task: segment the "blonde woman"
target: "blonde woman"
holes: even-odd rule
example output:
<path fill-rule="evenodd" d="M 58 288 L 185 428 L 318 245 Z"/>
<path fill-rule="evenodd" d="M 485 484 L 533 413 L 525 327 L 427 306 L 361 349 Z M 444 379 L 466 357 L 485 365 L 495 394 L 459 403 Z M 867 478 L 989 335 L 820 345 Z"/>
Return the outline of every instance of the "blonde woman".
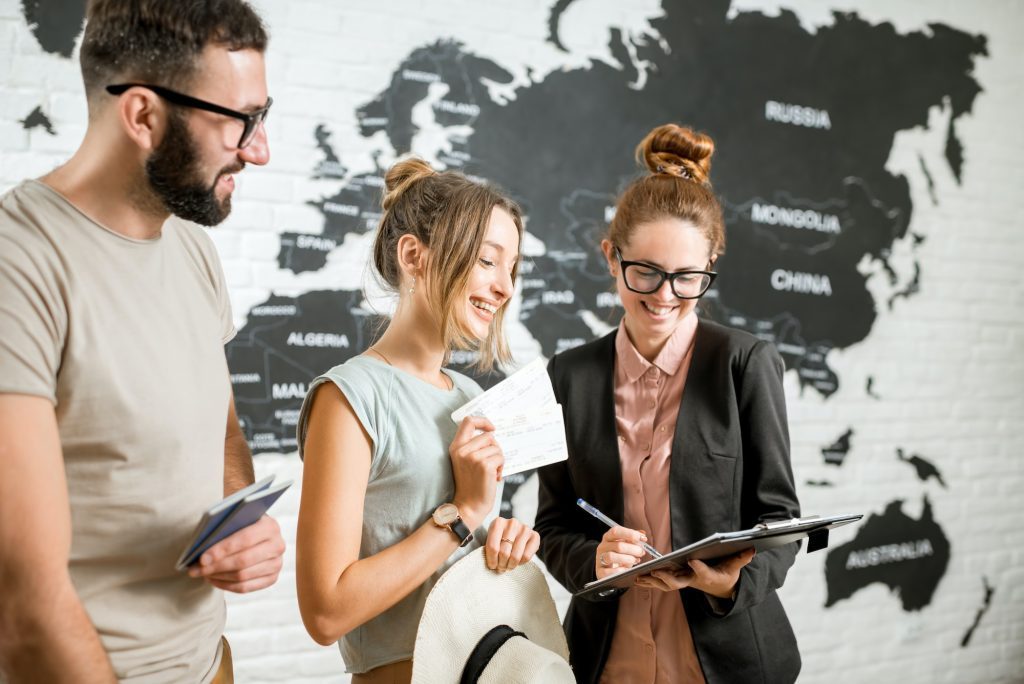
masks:
<path fill-rule="evenodd" d="M 410 159 L 398 163 L 387 173 L 384 212 L 374 246 L 374 268 L 380 280 L 398 293 L 398 306 L 382 337 L 364 352 L 313 381 L 301 412 L 297 435 L 305 465 L 297 538 L 297 586 L 300 611 L 308 632 L 321 645 L 337 641 L 353 683 L 409 681 L 417 626 L 427 594 L 446 568 L 486 539 L 487 565 L 497 573 L 532 559 L 540 543 L 536 532 L 514 519 L 495 518 L 485 533 L 481 527 L 495 503 L 504 458 L 487 419 L 469 417 L 456 426 L 449 414 L 482 391 L 472 379 L 443 367 L 451 349 L 477 349 L 482 369 L 511 358 L 501 325 L 506 305 L 513 293 L 523 229 L 519 207 L 496 191 L 453 172 L 436 173 L 423 161 Z"/>

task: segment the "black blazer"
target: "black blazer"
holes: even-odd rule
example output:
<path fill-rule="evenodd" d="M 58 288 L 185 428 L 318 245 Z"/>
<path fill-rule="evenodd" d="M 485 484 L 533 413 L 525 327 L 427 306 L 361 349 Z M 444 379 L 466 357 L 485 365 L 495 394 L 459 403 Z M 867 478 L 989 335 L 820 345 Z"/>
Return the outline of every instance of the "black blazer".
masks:
<path fill-rule="evenodd" d="M 673 442 L 670 469 L 670 514 L 673 548 L 679 548 L 715 532 L 748 528 L 765 519 L 783 519 L 800 515 L 790 461 L 785 399 L 782 384 L 783 364 L 774 346 L 749 334 L 701 320 L 698 327 Z M 557 398 L 564 410 L 569 460 L 539 469 L 539 502 L 535 528 L 542 538 L 539 555 L 552 575 L 572 593 L 595 579 L 595 550 L 607 527 L 575 505 L 580 496 L 614 519 L 622 521 L 624 505 L 614 406 L 615 331 L 602 338 L 552 357 L 548 368 Z M 703 592 L 689 588 L 680 591 L 697 654 L 708 684 L 758 683 L 783 684 L 795 681 L 801 665 L 795 637 L 776 591 L 782 584 L 800 546 L 796 543 L 760 553 L 741 572 L 735 601 L 724 614 L 715 614 Z M 617 595 L 609 598 L 572 599 L 564 625 L 570 649 L 570 661 L 579 683 L 597 683 L 608 657 L 618 609 Z"/>

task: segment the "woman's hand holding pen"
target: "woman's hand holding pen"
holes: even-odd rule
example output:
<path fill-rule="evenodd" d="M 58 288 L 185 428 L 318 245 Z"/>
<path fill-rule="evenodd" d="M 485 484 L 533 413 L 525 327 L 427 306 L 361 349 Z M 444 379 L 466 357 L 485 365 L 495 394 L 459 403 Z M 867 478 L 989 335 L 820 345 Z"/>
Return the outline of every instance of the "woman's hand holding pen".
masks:
<path fill-rule="evenodd" d="M 696 589 L 721 599 L 733 599 L 740 572 L 754 557 L 754 549 L 750 549 L 721 560 L 714 565 L 709 565 L 699 560 L 689 560 L 689 570 L 676 571 L 668 569 L 653 570 L 650 574 L 636 578 L 636 586 L 664 591 L 673 591 L 688 587 Z"/>
<path fill-rule="evenodd" d="M 494 426 L 486 417 L 468 416 L 463 419 L 449 448 L 455 486 L 454 503 L 458 508 L 462 519 L 471 530 L 476 529 L 493 507 L 497 486 L 504 461 L 503 453 L 493 434 Z"/>
<path fill-rule="evenodd" d="M 595 568 L 597 580 L 616 574 L 633 566 L 640 562 L 647 553 L 641 545 L 648 541 L 644 532 L 620 526 L 613 526 L 603 536 L 596 550 L 595 557 Z"/>

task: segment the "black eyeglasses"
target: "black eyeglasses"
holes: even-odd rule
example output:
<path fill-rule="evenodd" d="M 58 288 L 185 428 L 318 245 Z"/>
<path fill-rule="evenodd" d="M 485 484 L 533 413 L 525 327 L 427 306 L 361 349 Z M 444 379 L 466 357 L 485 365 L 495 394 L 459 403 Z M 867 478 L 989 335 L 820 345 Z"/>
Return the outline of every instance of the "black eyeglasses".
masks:
<path fill-rule="evenodd" d="M 266 104 L 256 111 L 249 113 L 244 113 L 174 91 L 160 86 L 137 83 L 110 85 L 106 86 L 106 91 L 113 95 L 119 95 L 134 87 L 141 87 L 149 90 L 171 103 L 182 106 L 198 109 L 231 117 L 241 120 L 245 124 L 236 148 L 243 149 L 251 143 L 260 127 L 266 119 L 273 100 L 268 97 Z"/>
<path fill-rule="evenodd" d="M 669 273 L 647 263 L 623 260 L 618 248 L 614 248 L 626 288 L 639 294 L 649 294 L 658 290 L 666 279 L 668 280 L 675 296 L 681 299 L 697 299 L 704 295 L 717 275 L 716 272 L 704 270 L 686 270 Z"/>

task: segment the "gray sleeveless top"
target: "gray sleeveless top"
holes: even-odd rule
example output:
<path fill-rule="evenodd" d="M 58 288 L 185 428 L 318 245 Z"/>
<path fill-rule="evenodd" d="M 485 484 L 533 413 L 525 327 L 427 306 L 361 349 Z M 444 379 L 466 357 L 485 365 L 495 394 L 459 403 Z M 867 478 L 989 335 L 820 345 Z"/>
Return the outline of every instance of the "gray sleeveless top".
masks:
<path fill-rule="evenodd" d="M 300 414 L 297 431 L 301 457 L 306 435 L 312 395 L 320 383 L 333 382 L 343 393 L 372 441 L 372 459 L 364 506 L 360 558 L 371 556 L 405 539 L 424 523 L 439 504 L 453 500 L 454 484 L 448 448 L 458 427 L 449 414 L 483 391 L 472 379 L 451 370 L 444 371 L 453 381 L 453 390 L 443 390 L 369 356 L 356 356 L 316 378 L 310 386 Z M 387 611 L 351 631 L 337 642 L 349 673 L 362 673 L 382 665 L 411 658 L 420 616 L 429 591 L 447 568 L 480 544 L 476 540 L 453 554 L 424 584 Z"/>

